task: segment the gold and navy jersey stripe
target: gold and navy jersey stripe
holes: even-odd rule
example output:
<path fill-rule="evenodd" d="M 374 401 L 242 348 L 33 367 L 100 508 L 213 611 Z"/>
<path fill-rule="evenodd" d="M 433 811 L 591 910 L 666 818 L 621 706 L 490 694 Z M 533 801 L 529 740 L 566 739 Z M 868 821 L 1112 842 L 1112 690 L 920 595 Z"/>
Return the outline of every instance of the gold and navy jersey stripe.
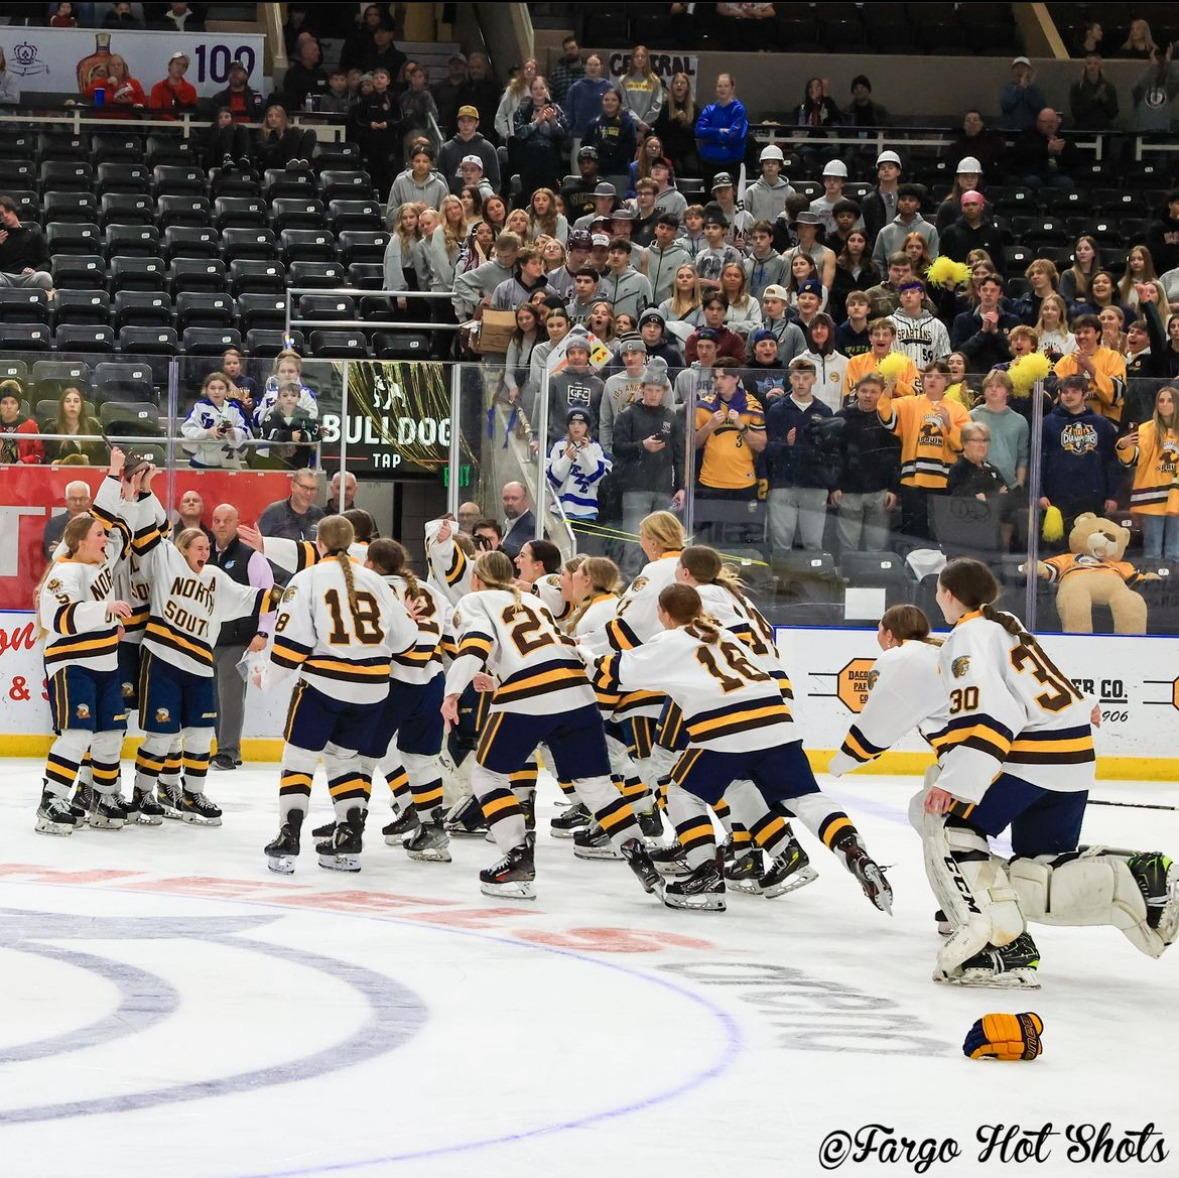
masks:
<path fill-rule="evenodd" d="M 1008 728 L 985 714 L 975 714 L 952 720 L 941 732 L 929 736 L 930 742 L 939 754 L 960 747 L 970 748 L 1002 761 L 1007 758 L 1013 739 L 1013 734 Z"/>
<path fill-rule="evenodd" d="M 158 546 L 163 541 L 163 535 L 158 525 L 153 523 L 138 530 L 132 539 L 132 546 L 137 556 L 144 556 Z"/>
<path fill-rule="evenodd" d="M 271 654 L 272 661 L 279 666 L 289 669 L 296 669 L 311 655 L 312 647 L 297 642 L 285 635 L 275 634 Z"/>
<path fill-rule="evenodd" d="M 60 639 L 47 645 L 45 652 L 45 661 L 48 668 L 60 662 L 84 660 L 101 657 L 108 654 L 117 648 L 119 639 L 117 629 L 109 628 L 101 631 L 89 631 L 83 634 Z"/>
<path fill-rule="evenodd" d="M 458 645 L 455 636 L 447 636 L 441 640 L 439 648 L 441 654 L 453 660 L 458 657 Z"/>
<path fill-rule="evenodd" d="M 398 665 L 409 668 L 423 668 L 428 666 L 436 660 L 440 663 L 443 651 L 440 638 L 437 642 L 429 644 L 420 644 L 401 653 L 393 656 L 393 662 Z"/>
<path fill-rule="evenodd" d="M 641 640 L 624 619 L 616 617 L 606 624 L 606 635 L 610 645 L 615 651 L 621 651 L 633 649 L 641 645 Z"/>
<path fill-rule="evenodd" d="M 455 654 L 455 658 L 471 655 L 485 661 L 490 657 L 494 644 L 493 636 L 482 632 L 470 631 L 463 635 Z"/>
<path fill-rule="evenodd" d="M 618 654 L 611 654 L 598 660 L 593 670 L 592 676 L 594 688 L 600 693 L 606 693 L 617 697 L 621 695 L 619 678 L 617 672 Z"/>
<path fill-rule="evenodd" d="M 663 693 L 648 691 L 636 691 L 624 694 L 616 706 L 615 711 L 617 719 L 627 719 L 629 713 L 642 709 L 653 709 L 656 716 L 661 709 L 667 697 Z"/>
<path fill-rule="evenodd" d="M 1153 486 L 1146 485 L 1135 488 L 1131 491 L 1130 502 L 1130 510 L 1150 506 L 1165 506 L 1169 501 L 1174 485 L 1174 481 L 1166 481 Z"/>
<path fill-rule="evenodd" d="M 281 586 L 276 586 L 269 589 L 260 590 L 252 616 L 256 618 L 262 614 L 276 612 L 281 604 L 284 590 Z"/>
<path fill-rule="evenodd" d="M 1090 763 L 1095 760 L 1095 754 L 1092 730 L 1088 724 L 1068 728 L 1043 731 L 1023 731 L 1015 739 L 1006 758 L 1008 762 L 1023 764 L 1077 764 Z"/>
<path fill-rule="evenodd" d="M 445 581 L 448 586 L 455 586 L 463 577 L 467 563 L 467 559 L 459 545 L 455 542 L 450 564 L 445 573 Z"/>
<path fill-rule="evenodd" d="M 150 610 L 148 604 L 144 605 L 135 609 L 129 617 L 123 620 L 123 625 L 125 633 L 144 631 L 149 620 Z"/>
<path fill-rule="evenodd" d="M 548 660 L 538 665 L 521 670 L 503 682 L 494 693 L 493 704 L 507 703 L 549 694 L 570 688 L 585 687 L 589 686 L 585 671 L 580 661 Z"/>
<path fill-rule="evenodd" d="M 145 638 L 163 647 L 177 652 L 202 663 L 212 666 L 214 661 L 211 647 L 205 642 L 175 627 L 161 617 L 152 617 L 148 623 L 145 634 Z"/>
<path fill-rule="evenodd" d="M 371 683 L 389 679 L 391 667 L 389 658 L 380 656 L 368 659 L 354 660 L 343 660 L 321 655 L 313 655 L 305 660 L 302 665 L 304 671 L 320 677 L 346 682 Z"/>
<path fill-rule="evenodd" d="M 76 623 L 76 612 L 78 603 L 71 603 L 59 608 L 55 613 L 53 621 L 53 632 L 65 636 L 73 636 L 78 633 Z"/>
<path fill-rule="evenodd" d="M 697 713 L 687 719 L 687 729 L 689 740 L 694 744 L 751 731 L 757 729 L 791 722 L 790 715 L 780 698 L 767 697 L 761 699 L 734 703 L 726 706 Z"/>
<path fill-rule="evenodd" d="M 780 669 L 773 669 L 768 672 L 777 683 L 784 701 L 793 701 L 794 699 L 792 684 L 786 672 Z"/>
<path fill-rule="evenodd" d="M 295 572 L 299 572 L 320 562 L 321 556 L 315 543 L 304 541 L 296 541 L 295 546 L 295 555 L 296 565 Z"/>
<path fill-rule="evenodd" d="M 875 745 L 866 739 L 859 727 L 854 724 L 850 727 L 839 751 L 860 763 L 866 763 L 876 758 L 886 751 L 885 747 Z"/>

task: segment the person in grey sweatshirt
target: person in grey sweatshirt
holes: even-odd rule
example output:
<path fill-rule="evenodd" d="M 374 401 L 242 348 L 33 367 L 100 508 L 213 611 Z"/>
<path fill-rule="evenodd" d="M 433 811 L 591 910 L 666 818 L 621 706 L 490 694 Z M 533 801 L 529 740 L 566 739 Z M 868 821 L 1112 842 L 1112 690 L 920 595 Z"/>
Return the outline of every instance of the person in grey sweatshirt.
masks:
<path fill-rule="evenodd" d="M 901 251 L 906 237 L 913 232 L 919 233 L 925 241 L 930 260 L 935 260 L 939 252 L 939 236 L 936 226 L 922 217 L 920 211 L 923 190 L 919 185 L 903 184 L 897 188 L 897 215 L 879 231 L 873 253 L 873 261 L 882 274 L 888 269 L 888 260 L 893 254 Z"/>
<path fill-rule="evenodd" d="M 457 317 L 461 322 L 470 318 L 476 306 L 485 298 L 489 300 L 498 286 L 514 276 L 516 259 L 520 244 L 515 234 L 504 232 L 496 240 L 496 258 L 455 277 L 452 303 Z"/>
<path fill-rule="evenodd" d="M 649 280 L 631 266 L 632 243 L 624 237 L 613 237 L 610 242 L 608 256 L 608 269 L 601 281 L 602 297 L 610 301 L 615 316 L 624 313 L 630 314 L 637 323 L 640 313 L 652 302 L 652 289 Z"/>
<path fill-rule="evenodd" d="M 784 211 L 786 199 L 796 191 L 780 174 L 784 163 L 783 153 L 777 145 L 771 144 L 762 150 L 759 157 L 762 171 L 761 177 L 746 188 L 743 203 L 745 211 L 755 220 L 766 220 L 771 222 Z"/>
<path fill-rule="evenodd" d="M 669 213 L 677 217 L 677 223 L 682 224 L 684 215 L 688 206 L 686 197 L 671 184 L 671 174 L 672 170 L 670 161 L 663 156 L 650 161 L 649 178 L 655 182 L 658 188 L 655 203 L 656 209 L 661 213 Z"/>
<path fill-rule="evenodd" d="M 419 201 L 437 210 L 441 208 L 442 201 L 449 193 L 449 187 L 445 180 L 433 170 L 434 152 L 430 147 L 421 144 L 414 148 L 410 161 L 411 168 L 397 175 L 391 187 L 387 202 L 390 218 L 402 204 Z"/>
<path fill-rule="evenodd" d="M 791 275 L 789 263 L 773 248 L 773 226 L 770 219 L 757 219 L 750 228 L 751 255 L 745 259 L 744 264 L 749 294 L 760 301 L 765 290 L 771 286 L 788 286 Z"/>
<path fill-rule="evenodd" d="M 650 281 L 652 302 L 656 305 L 671 297 L 674 286 L 675 272 L 681 264 L 692 264 L 692 256 L 679 239 L 679 220 L 673 213 L 659 213 L 654 225 L 654 241 L 647 247 L 642 263 L 642 271 Z"/>
<path fill-rule="evenodd" d="M 1133 110 L 1133 130 L 1141 132 L 1171 132 L 1173 118 L 1171 104 L 1179 90 L 1179 72 L 1172 60 L 1172 49 L 1170 45 L 1162 55 L 1156 49 L 1146 70 L 1132 88 Z"/>

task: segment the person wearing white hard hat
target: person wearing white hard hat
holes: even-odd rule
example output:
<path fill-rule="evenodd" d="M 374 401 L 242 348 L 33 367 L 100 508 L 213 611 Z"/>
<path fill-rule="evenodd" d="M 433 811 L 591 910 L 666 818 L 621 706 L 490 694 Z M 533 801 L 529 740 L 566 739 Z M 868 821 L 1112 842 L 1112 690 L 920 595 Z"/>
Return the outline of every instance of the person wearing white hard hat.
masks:
<path fill-rule="evenodd" d="M 770 144 L 761 151 L 759 159 L 762 171 L 762 176 L 745 190 L 744 208 L 753 220 L 766 220 L 771 222 L 783 211 L 786 199 L 795 191 L 789 182 L 780 176 L 785 162 L 782 150 L 775 144 Z"/>
<path fill-rule="evenodd" d="M 877 186 L 861 201 L 862 215 L 867 229 L 873 240 L 884 225 L 889 224 L 898 214 L 897 196 L 902 167 L 900 158 L 895 151 L 884 150 L 876 158 Z"/>
<path fill-rule="evenodd" d="M 959 160 L 956 170 L 955 180 L 948 196 L 939 206 L 935 222 L 939 235 L 956 220 L 960 212 L 961 195 L 966 191 L 981 191 L 983 168 L 980 160 L 972 156 L 965 156 Z"/>
<path fill-rule="evenodd" d="M 844 185 L 848 177 L 848 170 L 846 164 L 839 160 L 833 160 L 825 165 L 821 176 L 824 187 L 824 194 L 811 202 L 808 210 L 821 218 L 825 231 L 829 235 L 835 231 L 835 226 L 833 209 L 835 204 L 844 198 Z"/>

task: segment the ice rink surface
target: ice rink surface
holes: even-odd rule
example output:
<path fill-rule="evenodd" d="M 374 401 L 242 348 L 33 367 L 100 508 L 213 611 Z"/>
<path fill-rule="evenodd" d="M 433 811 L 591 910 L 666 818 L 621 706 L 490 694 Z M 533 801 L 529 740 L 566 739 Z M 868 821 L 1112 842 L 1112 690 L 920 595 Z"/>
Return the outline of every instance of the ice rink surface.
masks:
<path fill-rule="evenodd" d="M 547 834 L 558 791 L 542 784 L 536 902 L 500 902 L 479 894 L 476 872 L 498 856 L 483 840 L 452 841 L 453 864 L 413 863 L 380 837 L 388 802 L 377 793 L 360 875 L 321 870 L 308 837 L 294 877 L 268 873 L 261 848 L 277 831 L 277 766 L 211 775 L 209 793 L 226 811 L 221 829 L 174 824 L 46 838 L 32 831 L 41 765 L 6 761 L 0 807 L 0 1169 L 10 1178 L 276 1178 L 280 1176 L 629 1176 L 950 1174 L 1179 1174 L 1179 1100 L 1176 1096 L 1179 953 L 1152 962 L 1113 929 L 1032 928 L 1042 955 L 1040 992 L 942 988 L 929 981 L 937 940 L 918 842 L 904 815 L 917 779 L 873 777 L 825 783 L 857 822 L 896 890 L 894 918 L 875 911 L 836 859 L 801 830 L 820 880 L 775 901 L 730 892 L 727 914 L 671 912 L 643 893 L 624 863 L 575 860 L 570 842 Z M 988 1012 L 1025 1010 L 1043 1016 L 1045 1054 L 1033 1064 L 970 1062 L 960 1051 L 971 1022 Z M 1084 841 L 1179 854 L 1179 812 L 1090 807 Z M 1100 783 L 1095 798 L 1179 805 L 1179 786 Z M 316 780 L 312 823 L 330 817 L 323 782 Z M 904 1158 L 901 1137 L 925 1144 Z"/>

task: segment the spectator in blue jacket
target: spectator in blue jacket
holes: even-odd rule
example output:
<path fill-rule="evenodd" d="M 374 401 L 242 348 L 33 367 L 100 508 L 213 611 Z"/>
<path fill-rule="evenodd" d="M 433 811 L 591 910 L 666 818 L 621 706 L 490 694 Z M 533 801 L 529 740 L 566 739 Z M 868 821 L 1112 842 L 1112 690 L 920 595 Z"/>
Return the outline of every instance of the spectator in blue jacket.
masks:
<path fill-rule="evenodd" d="M 715 90 L 717 101 L 706 106 L 699 116 L 696 125 L 698 152 L 704 165 L 706 188 L 710 191 L 714 176 L 721 171 L 736 170 L 744 159 L 749 126 L 746 110 L 735 94 L 736 86 L 732 73 L 721 73 L 718 77 Z"/>
<path fill-rule="evenodd" d="M 1061 512 L 1064 520 L 1063 537 L 1068 538 L 1076 517 L 1086 511 L 1105 516 L 1117 508 L 1116 496 L 1122 475 L 1116 453 L 1117 428 L 1110 420 L 1095 413 L 1086 406 L 1087 380 L 1082 374 L 1064 377 L 1059 386 L 1059 404 L 1042 421 L 1043 465 L 1039 506 L 1042 510 L 1055 505 Z"/>
<path fill-rule="evenodd" d="M 951 345 L 953 350 L 962 352 L 970 362 L 970 371 L 984 373 L 1012 358 L 1008 337 L 1011 331 L 1021 325 L 1018 316 L 1002 308 L 1004 284 L 1000 275 L 992 274 L 981 280 L 978 288 L 979 302 L 975 309 L 958 314 L 954 319 L 951 335 Z"/>
<path fill-rule="evenodd" d="M 1029 59 L 1021 55 L 1012 61 L 1011 70 L 1012 79 L 1002 90 L 1000 102 L 1005 128 L 1021 131 L 1034 126 L 1038 115 L 1047 105 L 1043 92 L 1034 82 L 1034 76 Z"/>
<path fill-rule="evenodd" d="M 613 84 L 609 78 L 603 77 L 604 66 L 600 55 L 592 54 L 586 59 L 584 76 L 573 82 L 568 91 L 562 104 L 572 141 L 571 156 L 571 171 L 576 172 L 577 152 L 586 135 L 589 123 L 601 113 L 601 99 L 604 92 L 612 88 Z"/>

